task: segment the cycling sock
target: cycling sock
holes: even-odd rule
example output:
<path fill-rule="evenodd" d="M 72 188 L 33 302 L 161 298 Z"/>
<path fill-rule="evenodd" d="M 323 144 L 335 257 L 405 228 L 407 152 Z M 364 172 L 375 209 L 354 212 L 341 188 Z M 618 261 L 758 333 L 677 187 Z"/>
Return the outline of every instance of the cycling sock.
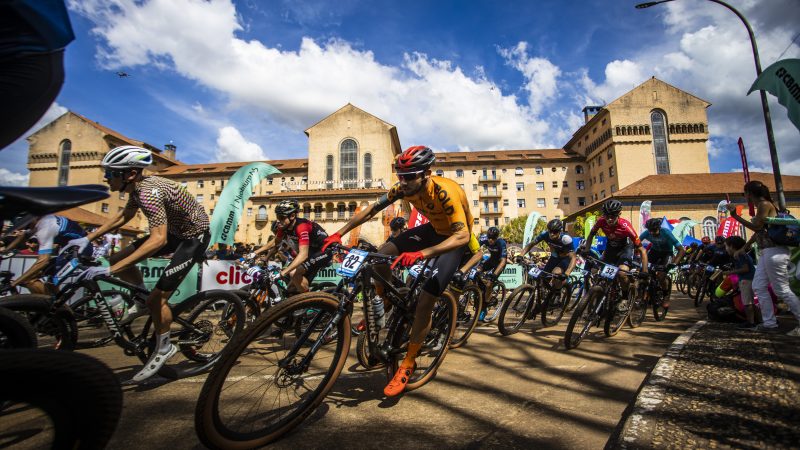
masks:
<path fill-rule="evenodd" d="M 158 336 L 158 349 L 159 353 L 164 354 L 168 353 L 170 346 L 170 332 L 166 332 Z"/>
<path fill-rule="evenodd" d="M 413 368 L 415 363 L 415 359 L 419 353 L 419 352 L 423 344 L 408 343 L 408 349 L 407 354 L 405 358 L 401 364 L 401 367 L 409 368 Z"/>

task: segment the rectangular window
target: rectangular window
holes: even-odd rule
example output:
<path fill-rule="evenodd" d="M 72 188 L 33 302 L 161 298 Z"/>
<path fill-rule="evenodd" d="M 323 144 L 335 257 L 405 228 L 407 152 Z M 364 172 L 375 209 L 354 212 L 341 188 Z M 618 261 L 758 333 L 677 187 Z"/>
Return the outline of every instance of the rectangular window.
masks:
<path fill-rule="evenodd" d="M 506 183 L 502 183 L 502 189 L 504 190 L 508 190 L 508 184 Z"/>
<path fill-rule="evenodd" d="M 578 197 L 578 205 L 581 206 L 586 206 L 586 198 L 584 197 Z"/>
<path fill-rule="evenodd" d="M 583 180 L 580 180 L 576 182 L 576 186 L 578 190 L 584 190 L 585 188 L 585 184 Z"/>
<path fill-rule="evenodd" d="M 247 208 L 247 216 L 250 217 L 252 216 L 253 212 L 253 208 Z"/>
<path fill-rule="evenodd" d="M 570 198 L 568 197 L 564 197 L 563 202 L 564 205 L 569 205 L 570 203 Z"/>
<path fill-rule="evenodd" d="M 485 218 L 485 224 L 487 227 L 492 225 L 491 224 L 491 223 L 489 218 Z"/>
<path fill-rule="evenodd" d="M 615 174 L 615 172 L 614 167 L 610 167 L 609 170 L 609 177 L 613 177 Z"/>
<path fill-rule="evenodd" d="M 552 184 L 552 188 L 558 188 L 558 181 L 553 181 Z"/>
<path fill-rule="evenodd" d="M 535 169 L 535 174 L 538 175 L 542 175 L 543 173 L 543 168 L 538 166 Z"/>
<path fill-rule="evenodd" d="M 197 183 L 197 188 L 201 189 L 204 188 L 204 181 L 202 180 L 198 180 Z"/>
<path fill-rule="evenodd" d="M 524 191 L 524 182 L 517 182 L 516 185 L 516 189 L 519 193 L 520 192 Z"/>
<path fill-rule="evenodd" d="M 605 190 L 601 190 L 600 199 L 601 197 L 601 199 L 606 197 L 606 192 Z"/>
<path fill-rule="evenodd" d="M 520 208 L 525 208 L 526 206 L 526 204 L 525 199 L 517 199 L 517 206 Z"/>
<path fill-rule="evenodd" d="M 537 207 L 542 208 L 546 207 L 546 202 L 544 198 L 537 198 Z"/>
<path fill-rule="evenodd" d="M 473 191 L 477 191 L 478 189 L 478 184 L 472 184 L 472 189 Z"/>
<path fill-rule="evenodd" d="M 503 199 L 503 206 L 509 206 L 509 200 L 507 199 Z"/>
<path fill-rule="evenodd" d="M 477 200 L 473 200 L 473 205 L 474 207 L 478 207 L 479 205 L 479 201 Z"/>
<path fill-rule="evenodd" d="M 517 167 L 515 170 L 515 176 L 523 176 L 524 174 L 523 168 L 521 167 Z"/>
<path fill-rule="evenodd" d="M 559 198 L 553 198 L 553 204 L 554 206 L 558 206 L 559 204 Z"/>
<path fill-rule="evenodd" d="M 109 204 L 107 203 L 102 203 L 101 206 L 101 211 L 104 213 L 108 213 L 109 211 Z"/>
<path fill-rule="evenodd" d="M 456 172 L 456 177 L 459 178 L 464 177 L 464 174 L 463 169 L 457 169 Z"/>
<path fill-rule="evenodd" d="M 475 225 L 479 225 L 479 218 L 474 218 L 473 220 L 473 224 Z"/>
<path fill-rule="evenodd" d="M 212 179 L 211 181 L 211 185 L 213 186 L 215 185 L 215 181 L 217 180 Z"/>
<path fill-rule="evenodd" d="M 597 161 L 598 165 L 602 165 L 603 163 L 603 159 L 602 155 L 599 155 L 597 159 Z"/>
<path fill-rule="evenodd" d="M 599 175 L 600 183 L 603 183 L 604 181 L 604 172 L 601 172 Z"/>
<path fill-rule="evenodd" d="M 210 194 L 210 199 L 212 202 L 215 198 L 215 194 Z"/>
<path fill-rule="evenodd" d="M 203 203 L 204 199 L 203 194 L 197 194 L 196 199 L 198 203 Z"/>
<path fill-rule="evenodd" d="M 616 192 L 617 188 L 616 190 L 616 185 L 611 185 L 611 193 L 612 193 Z"/>
<path fill-rule="evenodd" d="M 536 182 L 536 190 L 539 191 L 543 191 L 544 189 L 544 182 Z"/>
<path fill-rule="evenodd" d="M 504 217 L 504 224 L 508 224 L 510 222 L 510 218 L 508 217 Z"/>
<path fill-rule="evenodd" d="M 564 188 L 568 188 L 569 187 L 568 182 L 569 181 L 564 180 L 562 183 L 562 187 Z"/>
<path fill-rule="evenodd" d="M 272 178 L 268 178 L 268 185 L 272 185 L 273 184 L 273 180 Z"/>

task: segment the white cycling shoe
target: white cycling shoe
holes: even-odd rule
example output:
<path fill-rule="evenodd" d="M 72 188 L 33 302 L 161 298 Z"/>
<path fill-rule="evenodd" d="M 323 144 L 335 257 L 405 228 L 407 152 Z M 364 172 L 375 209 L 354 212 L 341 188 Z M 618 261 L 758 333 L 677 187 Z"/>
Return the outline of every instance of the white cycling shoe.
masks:
<path fill-rule="evenodd" d="M 141 382 L 153 376 L 163 367 L 167 360 L 168 360 L 175 355 L 178 349 L 174 344 L 170 344 L 169 350 L 165 355 L 157 351 L 152 355 L 145 365 L 132 379 L 135 382 Z"/>
<path fill-rule="evenodd" d="M 119 325 L 125 325 L 142 316 L 149 315 L 149 310 L 145 304 L 134 300 L 134 304 L 127 310 L 123 316 L 119 321 Z"/>

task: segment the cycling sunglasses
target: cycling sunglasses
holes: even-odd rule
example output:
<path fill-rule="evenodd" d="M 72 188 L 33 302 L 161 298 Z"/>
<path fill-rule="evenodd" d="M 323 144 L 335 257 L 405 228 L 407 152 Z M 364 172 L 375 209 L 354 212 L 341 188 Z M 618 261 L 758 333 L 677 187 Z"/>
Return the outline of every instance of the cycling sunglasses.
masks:
<path fill-rule="evenodd" d="M 105 178 L 111 180 L 109 179 L 120 177 L 124 175 L 124 171 L 108 169 L 106 169 L 104 173 Z"/>
<path fill-rule="evenodd" d="M 424 173 L 423 171 L 416 171 L 418 172 L 400 173 L 397 174 L 399 179 L 405 181 L 412 181 L 420 177 L 420 175 Z"/>

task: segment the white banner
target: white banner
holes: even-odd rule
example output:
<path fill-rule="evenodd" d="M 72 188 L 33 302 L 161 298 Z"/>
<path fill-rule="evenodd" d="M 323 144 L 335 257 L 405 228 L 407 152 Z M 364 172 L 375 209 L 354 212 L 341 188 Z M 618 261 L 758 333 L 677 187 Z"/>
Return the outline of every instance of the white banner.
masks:
<path fill-rule="evenodd" d="M 205 262 L 202 267 L 201 290 L 217 289 L 232 290 L 241 288 L 251 283 L 253 279 L 240 267 L 235 265 L 233 261 L 211 260 Z"/>

